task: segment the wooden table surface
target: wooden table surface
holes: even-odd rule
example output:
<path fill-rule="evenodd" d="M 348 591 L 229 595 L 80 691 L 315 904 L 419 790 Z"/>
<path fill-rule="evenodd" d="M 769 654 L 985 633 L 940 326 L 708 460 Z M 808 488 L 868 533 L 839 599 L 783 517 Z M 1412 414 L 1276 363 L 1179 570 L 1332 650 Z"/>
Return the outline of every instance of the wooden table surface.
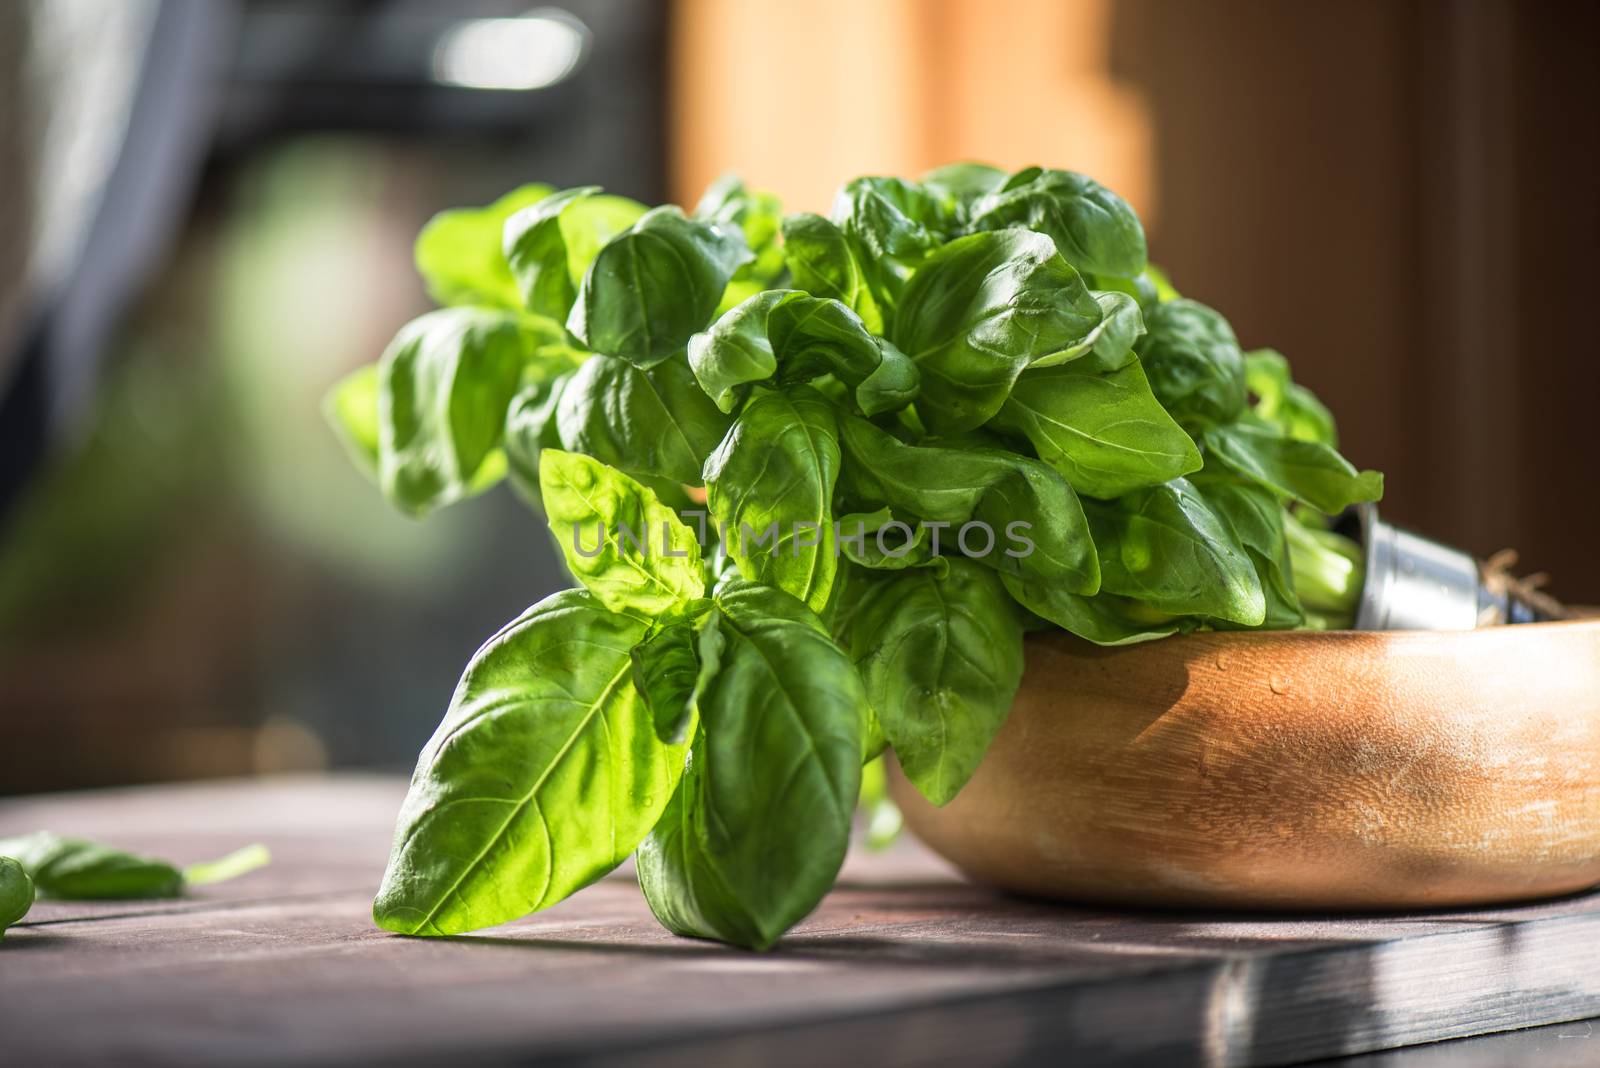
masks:
<path fill-rule="evenodd" d="M 275 852 L 272 866 L 177 902 L 42 903 L 0 943 L 0 1063 L 356 1064 L 572 1062 L 698 1064 L 1008 1064 L 1077 1054 L 1089 1063 L 1281 1064 L 1600 1015 L 1600 894 L 1511 909 L 1355 918 L 1119 912 L 1017 900 L 966 884 L 909 839 L 883 854 L 855 853 L 823 907 L 767 955 L 671 937 L 655 925 L 628 871 L 618 873 L 552 910 L 484 933 L 448 939 L 409 940 L 374 929 L 368 915 L 404 784 L 393 778 L 343 776 L 147 788 L 0 800 L 0 835 L 47 828 L 190 863 L 260 840 Z"/>

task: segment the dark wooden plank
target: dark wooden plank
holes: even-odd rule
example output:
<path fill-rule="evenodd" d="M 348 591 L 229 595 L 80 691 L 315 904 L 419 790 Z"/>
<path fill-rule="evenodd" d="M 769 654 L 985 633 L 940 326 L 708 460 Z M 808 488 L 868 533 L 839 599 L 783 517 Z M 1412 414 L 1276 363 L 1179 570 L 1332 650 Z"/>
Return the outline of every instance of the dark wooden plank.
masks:
<path fill-rule="evenodd" d="M 627 1062 L 813 1064 L 829 1049 L 883 1063 L 1009 1063 L 1022 1056 L 1074 1054 L 1125 1063 L 1277 1064 L 1600 1014 L 1600 896 L 1522 908 L 1401 917 L 1293 918 L 1088 910 L 1008 898 L 962 883 L 910 841 L 885 855 L 857 854 L 823 907 L 770 954 L 757 955 L 675 938 L 659 930 L 625 872 L 557 907 L 482 935 L 446 940 L 403 940 L 373 929 L 367 913 L 401 786 L 390 780 L 308 780 L 29 800 L 0 804 L 0 833 L 36 822 L 193 859 L 195 842 L 263 840 L 279 854 L 274 868 L 192 902 L 117 916 L 86 909 L 32 917 L 0 946 L 0 1034 L 17 1062 L 93 1063 L 107 1058 L 224 1065 L 276 1060 L 358 1063 L 427 1061 L 453 1055 L 496 1064 L 546 1058 Z"/>

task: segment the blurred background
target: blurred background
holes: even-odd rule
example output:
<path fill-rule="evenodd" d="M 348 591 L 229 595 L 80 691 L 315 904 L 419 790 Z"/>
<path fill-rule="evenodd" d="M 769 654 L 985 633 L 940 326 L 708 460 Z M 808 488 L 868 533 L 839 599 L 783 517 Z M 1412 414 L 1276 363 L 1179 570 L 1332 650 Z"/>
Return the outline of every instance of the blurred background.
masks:
<path fill-rule="evenodd" d="M 319 414 L 321 393 L 341 374 L 376 357 L 399 325 L 428 306 L 409 253 L 417 229 L 440 208 L 485 203 L 523 181 L 598 185 L 649 202 L 693 203 L 713 177 L 732 169 L 797 209 L 826 210 L 835 186 L 860 173 L 909 174 L 960 158 L 1085 170 L 1132 200 L 1177 287 L 1227 313 L 1246 346 L 1276 346 L 1339 416 L 1346 456 L 1388 474 L 1385 515 L 1481 555 L 1511 545 L 1570 602 L 1600 602 L 1598 431 L 1600 360 L 1585 317 L 1600 223 L 1595 4 L 1501 0 L 1207 0 L 563 0 L 550 6 L 476 0 L 8 0 L 0 5 L 0 793 L 324 767 L 406 767 L 439 718 L 466 657 L 502 622 L 563 582 L 539 522 L 504 489 L 418 523 L 394 514 L 346 458 Z"/>

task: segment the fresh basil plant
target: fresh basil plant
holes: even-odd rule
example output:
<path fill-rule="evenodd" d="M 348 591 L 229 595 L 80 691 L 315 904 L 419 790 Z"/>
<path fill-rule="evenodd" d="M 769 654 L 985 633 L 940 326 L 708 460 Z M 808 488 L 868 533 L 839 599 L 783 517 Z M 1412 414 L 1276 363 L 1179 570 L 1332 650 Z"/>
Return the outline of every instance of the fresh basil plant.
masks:
<path fill-rule="evenodd" d="M 676 933 L 764 949 L 813 909 L 838 874 L 863 788 L 881 828 L 883 750 L 932 803 L 959 793 L 1005 720 L 1023 674 L 1025 631 L 1055 628 L 1110 646 L 1198 630 L 1349 626 L 1361 579 L 1359 555 L 1325 518 L 1381 494 L 1382 478 L 1342 459 L 1331 416 L 1274 351 L 1246 352 L 1221 313 L 1180 295 L 1148 261 L 1141 222 L 1123 199 L 1084 175 L 1034 167 L 1013 174 L 967 162 L 912 180 L 864 176 L 844 185 L 829 215 L 783 214 L 775 198 L 722 178 L 689 214 L 583 189 L 525 186 L 486 208 L 444 212 L 422 232 L 415 258 L 431 293 L 445 305 L 402 328 L 382 358 L 334 386 L 325 411 L 355 460 L 398 509 L 417 516 L 509 480 L 547 520 L 578 587 L 536 603 L 478 650 L 418 763 L 374 911 L 378 924 L 401 934 L 446 935 L 496 925 L 557 903 L 637 854 L 639 881 L 658 919 Z"/>

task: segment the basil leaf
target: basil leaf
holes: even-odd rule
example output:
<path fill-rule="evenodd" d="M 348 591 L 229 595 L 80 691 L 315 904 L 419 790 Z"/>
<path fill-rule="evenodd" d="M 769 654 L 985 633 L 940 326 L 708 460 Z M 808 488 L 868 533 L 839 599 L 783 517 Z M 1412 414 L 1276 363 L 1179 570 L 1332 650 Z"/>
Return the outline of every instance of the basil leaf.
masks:
<path fill-rule="evenodd" d="M 514 487 L 526 500 L 539 504 L 539 458 L 545 448 L 563 448 L 556 421 L 557 406 L 572 376 L 571 372 L 548 380 L 527 385 L 512 398 L 507 412 L 504 445 L 510 477 Z"/>
<path fill-rule="evenodd" d="M 633 684 L 650 711 L 657 737 L 664 743 L 681 744 L 687 741 L 695 714 L 694 693 L 700 670 L 694 625 L 684 622 L 668 622 L 655 625 L 631 652 Z"/>
<path fill-rule="evenodd" d="M 635 476 L 653 476 L 681 484 L 699 484 L 706 459 L 723 438 L 733 421 L 701 390 L 682 355 L 643 370 L 617 357 L 598 355 L 587 361 L 574 375 L 557 406 L 556 419 L 563 448 L 584 453 Z"/>
<path fill-rule="evenodd" d="M 779 279 L 785 267 L 784 252 L 778 241 L 783 215 L 781 203 L 774 194 L 750 190 L 736 174 L 725 174 L 711 184 L 696 206 L 694 217 L 699 220 L 739 228 L 753 257 L 751 261 L 739 267 L 724 294 L 721 308 L 731 307 L 746 295 L 767 288 Z"/>
<path fill-rule="evenodd" d="M 692 531 L 649 488 L 591 457 L 549 448 L 541 452 L 539 469 L 541 496 L 549 523 L 571 572 L 608 610 L 657 616 L 677 610 L 705 594 L 700 547 Z"/>
<path fill-rule="evenodd" d="M 13 858 L 0 856 L 0 937 L 4 936 L 6 930 L 23 919 L 31 909 L 35 899 L 35 888 L 31 879 L 21 864 Z"/>
<path fill-rule="evenodd" d="M 1087 597 L 1075 595 L 1055 585 L 1003 574 L 1002 579 L 1007 590 L 1016 602 L 1035 615 L 1086 640 L 1105 646 L 1132 645 L 1169 636 L 1183 628 L 1177 620 L 1136 620 L 1123 610 L 1130 604 L 1125 599 L 1106 594 Z"/>
<path fill-rule="evenodd" d="M 688 769 L 667 811 L 638 852 L 639 882 L 656 917 L 674 933 L 764 949 L 812 910 L 833 883 L 846 852 L 853 809 L 860 790 L 862 688 L 847 656 L 830 639 L 815 616 L 795 599 L 772 588 L 735 581 L 719 595 L 720 629 L 726 643 L 715 675 L 700 702 L 701 730 L 694 743 Z"/>
<path fill-rule="evenodd" d="M 874 336 L 848 306 L 837 300 L 815 297 L 797 290 L 768 290 L 748 299 L 720 316 L 708 331 L 693 336 L 687 358 L 701 387 L 724 412 L 734 410 L 752 383 L 774 381 L 784 387 L 829 374 L 853 387 L 856 404 L 864 414 L 873 415 L 904 407 L 916 396 L 920 377 L 914 364 L 890 343 Z"/>
<path fill-rule="evenodd" d="M 1184 428 L 1192 433 L 1236 419 L 1247 402 L 1243 354 L 1228 322 L 1213 310 L 1193 300 L 1177 299 L 1147 308 L 1145 316 L 1146 333 L 1135 346 L 1156 397 Z"/>
<path fill-rule="evenodd" d="M 1258 485 L 1227 474 L 1208 471 L 1194 477 L 1193 483 L 1211 507 L 1230 527 L 1250 557 L 1261 580 L 1266 600 L 1266 615 L 1262 625 L 1266 629 L 1290 629 L 1304 624 L 1304 614 L 1294 587 L 1288 544 L 1285 534 L 1286 513 L 1283 504 L 1272 492 Z M 1228 626 L 1224 620 L 1219 625 Z"/>
<path fill-rule="evenodd" d="M 942 574 L 947 570 L 946 556 L 933 554 L 931 529 L 919 521 L 906 522 L 895 517 L 890 509 L 882 508 L 870 513 L 855 513 L 839 517 L 835 524 L 838 551 L 847 559 L 867 569 L 894 571 L 917 567 L 932 567 Z"/>
<path fill-rule="evenodd" d="M 650 367 L 682 351 L 691 336 L 709 323 L 733 274 L 751 255 L 737 229 L 689 220 L 675 207 L 662 207 L 651 210 L 601 249 L 585 276 L 567 322 L 568 330 L 591 350 L 623 358 L 640 367 Z"/>
<path fill-rule="evenodd" d="M 551 195 L 553 187 L 535 182 L 512 191 L 484 208 L 449 209 L 434 216 L 418 235 L 414 250 L 415 263 L 431 297 L 442 305 L 473 305 L 512 309 L 522 307 L 516 282 L 502 252 L 502 231 L 508 218 L 518 211 Z"/>
<path fill-rule="evenodd" d="M 941 541 L 950 553 L 961 549 L 963 525 L 979 524 L 970 537 L 972 556 L 996 570 L 1057 583 L 1074 592 L 1093 593 L 1100 585 L 1100 571 L 1083 508 L 1068 481 L 1044 463 L 1003 450 L 905 444 L 861 418 L 847 417 L 841 421 L 841 441 L 846 459 L 840 484 L 854 499 L 888 506 L 897 512 L 947 526 Z"/>
<path fill-rule="evenodd" d="M 1007 180 L 1006 172 L 990 165 L 973 162 L 963 162 L 943 166 L 924 173 L 919 180 L 920 184 L 935 195 L 945 197 L 955 205 L 959 214 L 967 214 L 975 202 L 1003 186 Z"/>
<path fill-rule="evenodd" d="M 916 363 L 924 379 L 916 410 L 929 430 L 943 435 L 977 428 L 999 411 L 1018 376 L 1031 364 L 1083 344 L 1102 319 L 1102 311 L 1075 270 L 1058 255 L 1052 242 L 1041 234 L 1015 230 L 961 237 L 933 253 L 913 276 L 895 315 L 889 338 Z"/>
<path fill-rule="evenodd" d="M 1265 616 L 1265 597 L 1253 564 L 1229 527 L 1215 514 L 1192 484 L 1181 478 L 1107 502 L 1085 499 L 1084 507 L 1100 555 L 1101 589 L 1135 599 L 1165 614 L 1211 616 L 1248 626 L 1260 626 Z"/>
<path fill-rule="evenodd" d="M 1196 445 L 1156 399 L 1136 357 L 1126 351 L 1120 365 L 1097 359 L 1079 360 L 1063 366 L 1028 370 L 1019 379 L 991 426 L 1025 435 L 1040 458 L 1062 474 L 1080 494 L 1109 499 L 1199 470 L 1203 462 Z"/>
<path fill-rule="evenodd" d="M 175 867 L 163 861 L 120 851 L 91 841 L 41 831 L 28 835 L 0 840 L 0 856 L 14 858 L 26 870 L 40 897 L 78 900 L 171 898 L 183 892 L 183 874 Z"/>
<path fill-rule="evenodd" d="M 929 569 L 906 571 L 875 584 L 871 598 L 857 617 L 852 655 L 861 674 L 869 700 L 907 777 L 930 802 L 940 806 L 954 798 L 976 769 L 1011 708 L 1023 671 L 1022 628 L 998 573 L 959 558 L 950 562 L 944 577 Z"/>
<path fill-rule="evenodd" d="M 1328 514 L 1336 514 L 1352 504 L 1381 499 L 1384 477 L 1376 471 L 1358 471 L 1327 444 L 1282 437 L 1277 430 L 1241 422 L 1208 430 L 1201 440 L 1208 453 L 1228 469 L 1283 496 L 1292 498 Z"/>
<path fill-rule="evenodd" d="M 846 184 L 836 196 L 832 209 L 832 220 L 861 251 L 861 258 L 876 300 L 887 307 L 893 305 L 909 277 L 926 256 L 942 244 L 957 223 L 952 206 L 915 183 L 892 177 L 860 177 Z"/>
<path fill-rule="evenodd" d="M 600 195 L 599 187 L 592 186 L 563 190 L 517 212 L 504 222 L 502 238 L 504 256 L 520 294 L 521 307 L 564 324 L 575 300 L 578 286 L 601 248 L 615 236 L 625 231 L 645 213 L 645 206 L 623 197 Z"/>
<path fill-rule="evenodd" d="M 1145 236 L 1137 215 L 1122 198 L 1084 175 L 1068 171 L 1030 167 L 1016 173 L 1000 188 L 976 201 L 972 208 L 971 228 L 983 231 L 1019 226 L 1048 235 L 1066 261 L 1081 271 L 1130 278 L 1141 273 L 1148 263 Z"/>
<path fill-rule="evenodd" d="M 372 363 L 364 365 L 342 378 L 329 389 L 323 400 L 323 411 L 325 418 L 358 470 L 375 482 L 378 478 L 380 435 L 379 397 L 380 393 L 379 365 Z"/>
<path fill-rule="evenodd" d="M 884 317 L 870 287 L 862 264 L 845 233 L 832 222 L 818 215 L 802 213 L 788 216 L 782 222 L 783 251 L 794 287 L 818 297 L 836 299 L 857 313 L 868 330 L 875 334 L 883 334 Z"/>
<path fill-rule="evenodd" d="M 840 464 L 838 429 L 833 407 L 813 391 L 801 389 L 786 394 L 764 393 L 752 397 L 704 468 L 708 507 L 729 553 L 744 577 L 786 591 L 819 612 L 826 603 L 836 567 L 832 501 Z"/>
<path fill-rule="evenodd" d="M 477 308 L 450 308 L 429 313 L 404 326 L 380 359 L 378 477 L 385 496 L 404 511 L 417 516 L 487 489 L 503 476 L 505 464 L 501 449 L 507 408 L 528 366 L 535 360 L 549 336 L 534 323 L 518 314 Z"/>
<path fill-rule="evenodd" d="M 594 596 L 571 589 L 542 600 L 488 641 L 470 661 L 441 725 L 423 750 L 398 820 L 392 853 L 374 907 L 375 923 L 388 930 L 411 935 L 450 935 L 503 923 L 552 905 L 606 874 L 628 856 L 660 817 L 682 773 L 684 749 L 659 742 L 649 711 L 632 684 L 631 651 L 649 629 L 646 620 L 607 611 Z"/>
<path fill-rule="evenodd" d="M 1287 361 L 1281 354 L 1268 348 L 1244 354 L 1247 389 L 1256 396 L 1254 411 L 1256 415 L 1280 429 L 1285 436 L 1298 440 L 1322 443 L 1334 448 L 1338 445 L 1336 426 L 1332 414 L 1309 389 L 1292 382 Z"/>

